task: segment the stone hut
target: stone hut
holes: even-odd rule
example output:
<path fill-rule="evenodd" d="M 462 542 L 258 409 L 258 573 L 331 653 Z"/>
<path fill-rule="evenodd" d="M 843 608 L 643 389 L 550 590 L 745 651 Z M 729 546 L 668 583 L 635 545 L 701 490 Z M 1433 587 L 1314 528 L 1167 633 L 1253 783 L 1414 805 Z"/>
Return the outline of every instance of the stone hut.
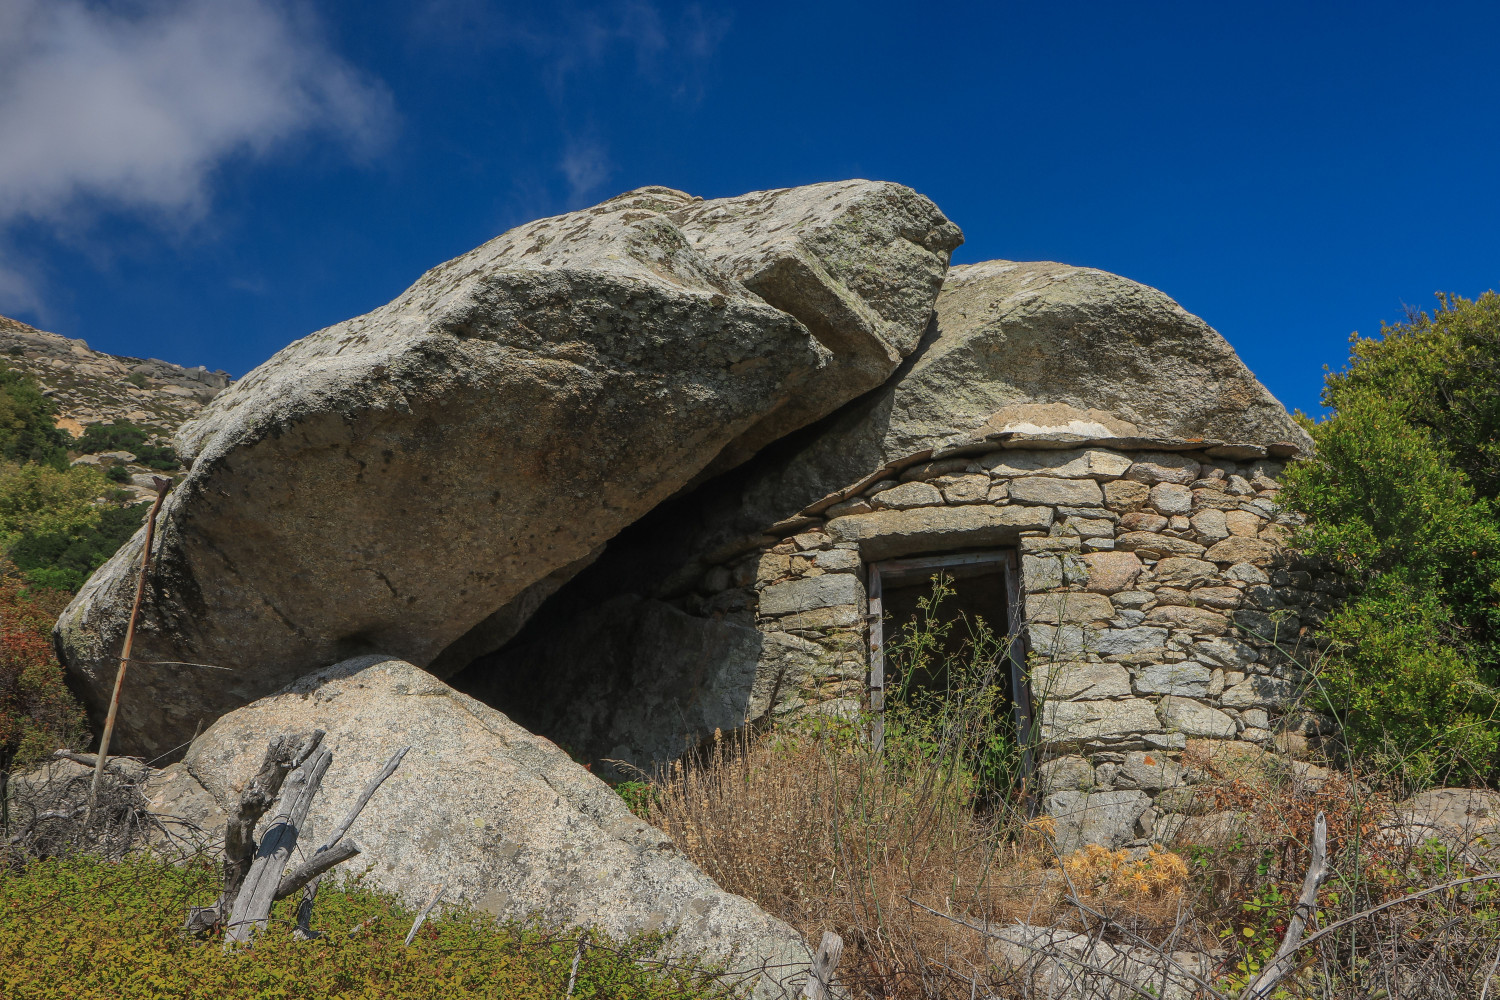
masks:
<path fill-rule="evenodd" d="M 951 269 L 923 344 L 886 384 L 733 470 L 669 501 L 612 541 L 601 557 L 548 600 L 513 642 L 476 660 L 452 681 L 607 772 L 619 762 L 648 769 L 712 734 L 769 717 L 880 706 L 885 634 L 911 613 L 934 571 L 952 576 L 958 605 L 1012 636 L 1012 690 L 1017 726 L 1032 735 L 1043 805 L 1057 820 L 1061 841 L 1122 845 L 1161 835 L 1182 807 L 1180 755 L 1191 738 L 1283 745 L 1299 740 L 1304 719 L 1289 712 L 1307 633 L 1336 588 L 1299 567 L 1283 546 L 1296 520 L 1278 506 L 1278 476 L 1311 442 L 1213 329 L 1155 290 L 1103 272 L 1055 264 L 996 261 Z"/>
<path fill-rule="evenodd" d="M 1010 712 L 1032 751 L 1030 776 L 1063 841 L 1123 844 L 1163 835 L 1182 806 L 1180 758 L 1190 739 L 1295 744 L 1308 725 L 1291 707 L 1306 633 L 1337 593 L 1337 582 L 1315 579 L 1284 548 L 1294 520 L 1278 506 L 1277 476 L 1312 443 L 1216 332 L 1160 292 L 1109 273 L 1051 263 L 995 261 L 949 268 L 963 235 L 927 198 L 897 184 L 852 180 L 705 201 L 667 188 L 641 188 L 582 211 L 526 224 L 426 273 L 391 303 L 298 340 L 219 395 L 174 440 L 191 467 L 164 503 L 115 749 L 150 757 L 173 752 L 200 728 L 336 664 L 372 654 L 408 662 L 497 709 L 609 776 L 666 762 L 715 733 L 778 717 L 882 707 L 887 642 L 938 571 L 954 579 L 955 603 L 1007 636 Z M 105 713 L 134 602 L 144 531 L 99 569 L 58 620 L 59 658 L 97 721 Z M 176 663 L 217 664 L 228 671 L 172 669 Z"/>

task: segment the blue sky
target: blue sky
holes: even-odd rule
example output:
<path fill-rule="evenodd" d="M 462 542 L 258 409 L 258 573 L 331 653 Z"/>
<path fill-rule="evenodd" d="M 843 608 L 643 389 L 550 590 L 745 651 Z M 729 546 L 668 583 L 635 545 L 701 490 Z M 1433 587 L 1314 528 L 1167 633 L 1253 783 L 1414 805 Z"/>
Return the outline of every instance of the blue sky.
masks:
<path fill-rule="evenodd" d="M 634 186 L 662 183 L 708 197 L 854 176 L 901 181 L 932 197 L 968 236 L 954 260 L 1045 259 L 1103 268 L 1160 288 L 1221 331 L 1284 404 L 1316 411 L 1323 365 L 1342 366 L 1351 330 L 1370 334 L 1441 289 L 1469 296 L 1500 285 L 1500 4 L 754 3 L 499 4 L 467 0 L 341 3 L 292 0 L 0 0 L 0 311 L 111 351 L 244 372 L 293 339 L 388 301 L 426 269 L 526 220 L 587 205 Z"/>

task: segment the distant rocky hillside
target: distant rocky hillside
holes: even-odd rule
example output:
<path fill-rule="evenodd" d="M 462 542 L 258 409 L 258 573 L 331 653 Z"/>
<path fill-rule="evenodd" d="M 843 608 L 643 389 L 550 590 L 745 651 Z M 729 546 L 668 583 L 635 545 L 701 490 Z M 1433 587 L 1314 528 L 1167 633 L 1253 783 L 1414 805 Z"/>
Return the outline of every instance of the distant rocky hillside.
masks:
<path fill-rule="evenodd" d="M 159 360 L 110 355 L 92 350 L 84 341 L 43 331 L 0 315 L 0 361 L 33 377 L 59 408 L 58 425 L 78 437 L 88 425 L 122 420 L 157 430 L 168 439 L 179 425 L 197 415 L 204 405 L 231 383 L 227 372 L 182 367 Z"/>

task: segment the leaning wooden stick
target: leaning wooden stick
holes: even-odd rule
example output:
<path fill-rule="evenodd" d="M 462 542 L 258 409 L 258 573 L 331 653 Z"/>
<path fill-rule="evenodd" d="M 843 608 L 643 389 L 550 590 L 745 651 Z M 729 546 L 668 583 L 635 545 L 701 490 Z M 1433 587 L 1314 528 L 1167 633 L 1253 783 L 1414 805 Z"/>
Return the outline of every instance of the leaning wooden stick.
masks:
<path fill-rule="evenodd" d="M 445 888 L 445 884 L 440 884 L 426 905 L 417 916 L 403 943 L 403 947 L 409 947 L 421 927 L 434 907 L 442 896 Z"/>
<path fill-rule="evenodd" d="M 141 565 L 134 602 L 128 624 L 104 729 L 90 789 L 86 824 L 92 817 L 117 715 L 122 687 L 131 654 L 135 630 L 148 578 L 156 519 L 171 484 L 170 480 L 160 477 L 153 477 L 157 495 L 147 520 Z"/>
<path fill-rule="evenodd" d="M 830 996 L 835 970 L 841 958 L 844 942 L 840 935 L 830 931 L 825 931 L 811 966 L 801 995 L 806 1000 L 826 1000 Z"/>
<path fill-rule="evenodd" d="M 1325 815 L 1320 810 L 1315 819 L 1311 862 L 1304 880 L 1302 891 L 1282 942 L 1275 957 L 1263 969 L 1258 977 L 1248 985 L 1241 995 L 1241 1000 L 1262 1000 L 1272 994 L 1277 986 L 1296 966 L 1296 953 L 1300 948 L 1307 919 L 1316 910 L 1318 890 L 1327 875 L 1327 859 L 1326 850 L 1327 836 Z"/>

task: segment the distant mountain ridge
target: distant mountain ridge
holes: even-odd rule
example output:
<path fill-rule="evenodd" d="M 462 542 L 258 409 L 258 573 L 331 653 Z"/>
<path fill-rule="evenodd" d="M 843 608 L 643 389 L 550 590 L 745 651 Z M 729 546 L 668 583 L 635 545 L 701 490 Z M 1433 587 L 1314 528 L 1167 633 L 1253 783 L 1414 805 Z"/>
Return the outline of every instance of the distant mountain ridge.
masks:
<path fill-rule="evenodd" d="M 112 355 L 90 349 L 85 341 L 44 331 L 0 315 L 0 362 L 35 379 L 45 394 L 59 406 L 57 425 L 78 438 L 88 425 L 123 420 L 154 429 L 168 439 L 180 424 L 194 417 L 232 381 L 226 372 L 180 366 L 159 360 Z"/>

